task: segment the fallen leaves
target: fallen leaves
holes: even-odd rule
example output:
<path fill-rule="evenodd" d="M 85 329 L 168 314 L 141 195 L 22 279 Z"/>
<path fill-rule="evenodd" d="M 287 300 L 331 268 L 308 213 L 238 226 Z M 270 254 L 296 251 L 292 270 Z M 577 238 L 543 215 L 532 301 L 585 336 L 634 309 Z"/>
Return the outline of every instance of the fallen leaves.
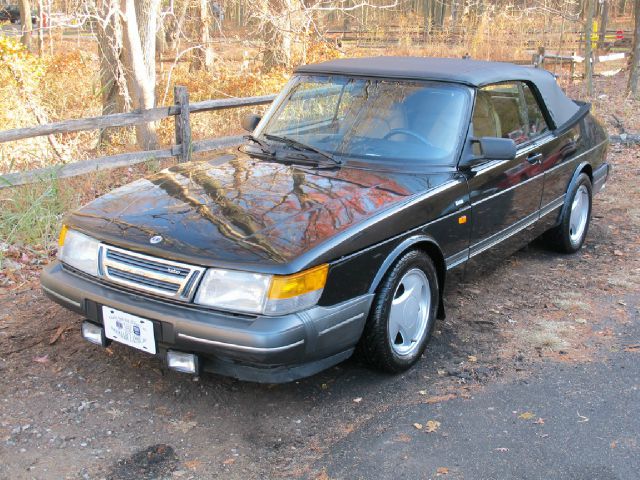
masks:
<path fill-rule="evenodd" d="M 355 403 L 359 403 L 363 400 L 362 397 L 356 397 L 358 398 L 354 398 L 353 401 Z"/>
<path fill-rule="evenodd" d="M 531 412 L 523 412 L 522 414 L 518 415 L 518 418 L 525 420 L 529 420 L 535 417 L 535 414 Z"/>
<path fill-rule="evenodd" d="M 468 355 L 468 361 L 473 363 L 477 362 L 477 357 L 474 355 Z"/>
<path fill-rule="evenodd" d="M 201 466 L 202 462 L 198 460 L 189 460 L 184 462 L 184 465 L 187 469 L 192 470 L 196 470 Z"/>
<path fill-rule="evenodd" d="M 37 363 L 44 364 L 48 363 L 49 362 L 49 358 L 48 355 L 43 355 L 45 356 L 37 356 L 33 358 L 33 361 Z"/>
<path fill-rule="evenodd" d="M 436 471 L 436 473 L 438 476 L 443 475 L 445 475 L 449 473 L 449 469 L 446 467 L 438 467 Z"/>
<path fill-rule="evenodd" d="M 172 420 L 169 422 L 172 429 L 180 432 L 184 434 L 188 433 L 191 430 L 197 426 L 197 422 L 193 421 Z"/>
<path fill-rule="evenodd" d="M 54 334 L 49 341 L 49 345 L 52 345 L 60 338 L 63 333 L 72 328 L 72 325 L 60 325 Z"/>
<path fill-rule="evenodd" d="M 500 447 L 493 449 L 498 452 L 505 453 L 509 451 L 509 448 L 503 447 Z"/>
<path fill-rule="evenodd" d="M 236 462 L 236 458 L 230 457 L 232 458 L 228 458 L 222 462 L 225 465 L 231 465 L 235 463 Z"/>
<path fill-rule="evenodd" d="M 432 420 L 428 420 L 425 425 L 416 422 L 412 426 L 418 430 L 423 430 L 423 429 L 428 433 L 432 433 L 437 431 L 441 424 L 439 421 Z"/>
<path fill-rule="evenodd" d="M 441 424 L 440 422 L 432 420 L 430 420 L 426 422 L 426 426 L 425 431 L 429 433 L 432 433 L 437 431 Z"/>
<path fill-rule="evenodd" d="M 624 348 L 624 351 L 627 352 L 636 353 L 640 353 L 640 344 L 637 344 L 633 345 L 629 345 Z"/>
<path fill-rule="evenodd" d="M 443 395 L 430 397 L 425 400 L 424 399 L 424 403 L 429 404 L 433 404 L 440 403 L 457 398 L 457 395 L 453 393 Z"/>

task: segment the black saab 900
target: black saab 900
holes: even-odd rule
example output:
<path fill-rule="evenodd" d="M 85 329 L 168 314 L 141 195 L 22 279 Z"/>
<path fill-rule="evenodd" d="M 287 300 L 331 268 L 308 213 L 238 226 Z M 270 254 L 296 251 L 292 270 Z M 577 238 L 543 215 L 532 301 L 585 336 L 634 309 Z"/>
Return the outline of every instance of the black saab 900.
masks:
<path fill-rule="evenodd" d="M 67 216 L 61 231 L 58 260 L 42 272 L 42 288 L 51 299 L 86 317 L 81 328 L 85 339 L 103 346 L 113 340 L 164 358 L 172 369 L 195 373 L 203 369 L 252 381 L 283 382 L 314 374 L 351 356 L 356 349 L 373 365 L 390 372 L 404 371 L 422 356 L 437 317 L 444 317 L 443 290 L 451 283 L 544 234 L 550 245 L 567 254 L 580 249 L 587 235 L 594 193 L 602 189 L 608 176 L 607 135 L 585 104 L 574 102 L 563 93 L 550 73 L 539 69 L 471 60 L 382 57 L 338 60 L 300 67 L 263 117 L 247 116 L 242 125 L 252 133 L 242 147 L 205 161 L 181 164 L 117 189 Z"/>

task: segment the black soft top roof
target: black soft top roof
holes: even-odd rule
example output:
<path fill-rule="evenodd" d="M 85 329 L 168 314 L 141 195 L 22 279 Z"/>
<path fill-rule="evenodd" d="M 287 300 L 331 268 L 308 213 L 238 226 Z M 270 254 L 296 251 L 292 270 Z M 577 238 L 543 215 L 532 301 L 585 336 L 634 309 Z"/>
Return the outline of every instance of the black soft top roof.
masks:
<path fill-rule="evenodd" d="M 525 81 L 531 83 L 545 104 L 557 129 L 567 123 L 581 108 L 563 93 L 552 74 L 543 69 L 519 66 L 511 63 L 482 61 L 467 59 L 411 57 L 387 57 L 370 57 L 333 60 L 321 63 L 301 66 L 296 69 L 296 73 L 332 74 L 404 79 L 445 81 L 467 85 L 473 87 L 480 87 L 490 84 L 507 81 Z"/>

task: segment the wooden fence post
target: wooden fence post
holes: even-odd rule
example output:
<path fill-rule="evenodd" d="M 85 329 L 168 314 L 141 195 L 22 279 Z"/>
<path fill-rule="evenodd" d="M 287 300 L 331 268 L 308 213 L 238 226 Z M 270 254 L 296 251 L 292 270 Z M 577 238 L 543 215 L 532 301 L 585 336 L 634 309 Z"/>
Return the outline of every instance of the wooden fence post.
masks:
<path fill-rule="evenodd" d="M 191 147 L 192 145 L 189 104 L 189 95 L 186 86 L 174 86 L 174 103 L 179 112 L 175 117 L 175 135 L 176 145 L 181 147 L 178 158 L 178 162 L 185 162 L 190 160 L 192 151 Z"/>
<path fill-rule="evenodd" d="M 540 46 L 542 47 L 538 47 L 538 53 L 533 55 L 533 63 L 536 68 L 544 68 L 545 55 L 546 51 L 544 46 Z"/>

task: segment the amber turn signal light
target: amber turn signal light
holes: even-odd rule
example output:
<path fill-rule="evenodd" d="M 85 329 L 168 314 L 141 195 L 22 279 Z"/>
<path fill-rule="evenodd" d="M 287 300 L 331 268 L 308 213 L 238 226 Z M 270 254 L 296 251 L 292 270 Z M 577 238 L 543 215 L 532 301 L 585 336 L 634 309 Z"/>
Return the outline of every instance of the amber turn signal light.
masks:
<path fill-rule="evenodd" d="M 68 228 L 66 225 L 62 225 L 62 227 L 60 231 L 58 242 L 58 245 L 60 248 L 64 246 L 65 241 Z"/>
<path fill-rule="evenodd" d="M 323 289 L 325 285 L 328 271 L 328 264 L 324 264 L 292 275 L 280 276 L 274 276 L 272 280 L 268 295 L 268 299 L 286 299 L 294 297 L 318 290 Z"/>

